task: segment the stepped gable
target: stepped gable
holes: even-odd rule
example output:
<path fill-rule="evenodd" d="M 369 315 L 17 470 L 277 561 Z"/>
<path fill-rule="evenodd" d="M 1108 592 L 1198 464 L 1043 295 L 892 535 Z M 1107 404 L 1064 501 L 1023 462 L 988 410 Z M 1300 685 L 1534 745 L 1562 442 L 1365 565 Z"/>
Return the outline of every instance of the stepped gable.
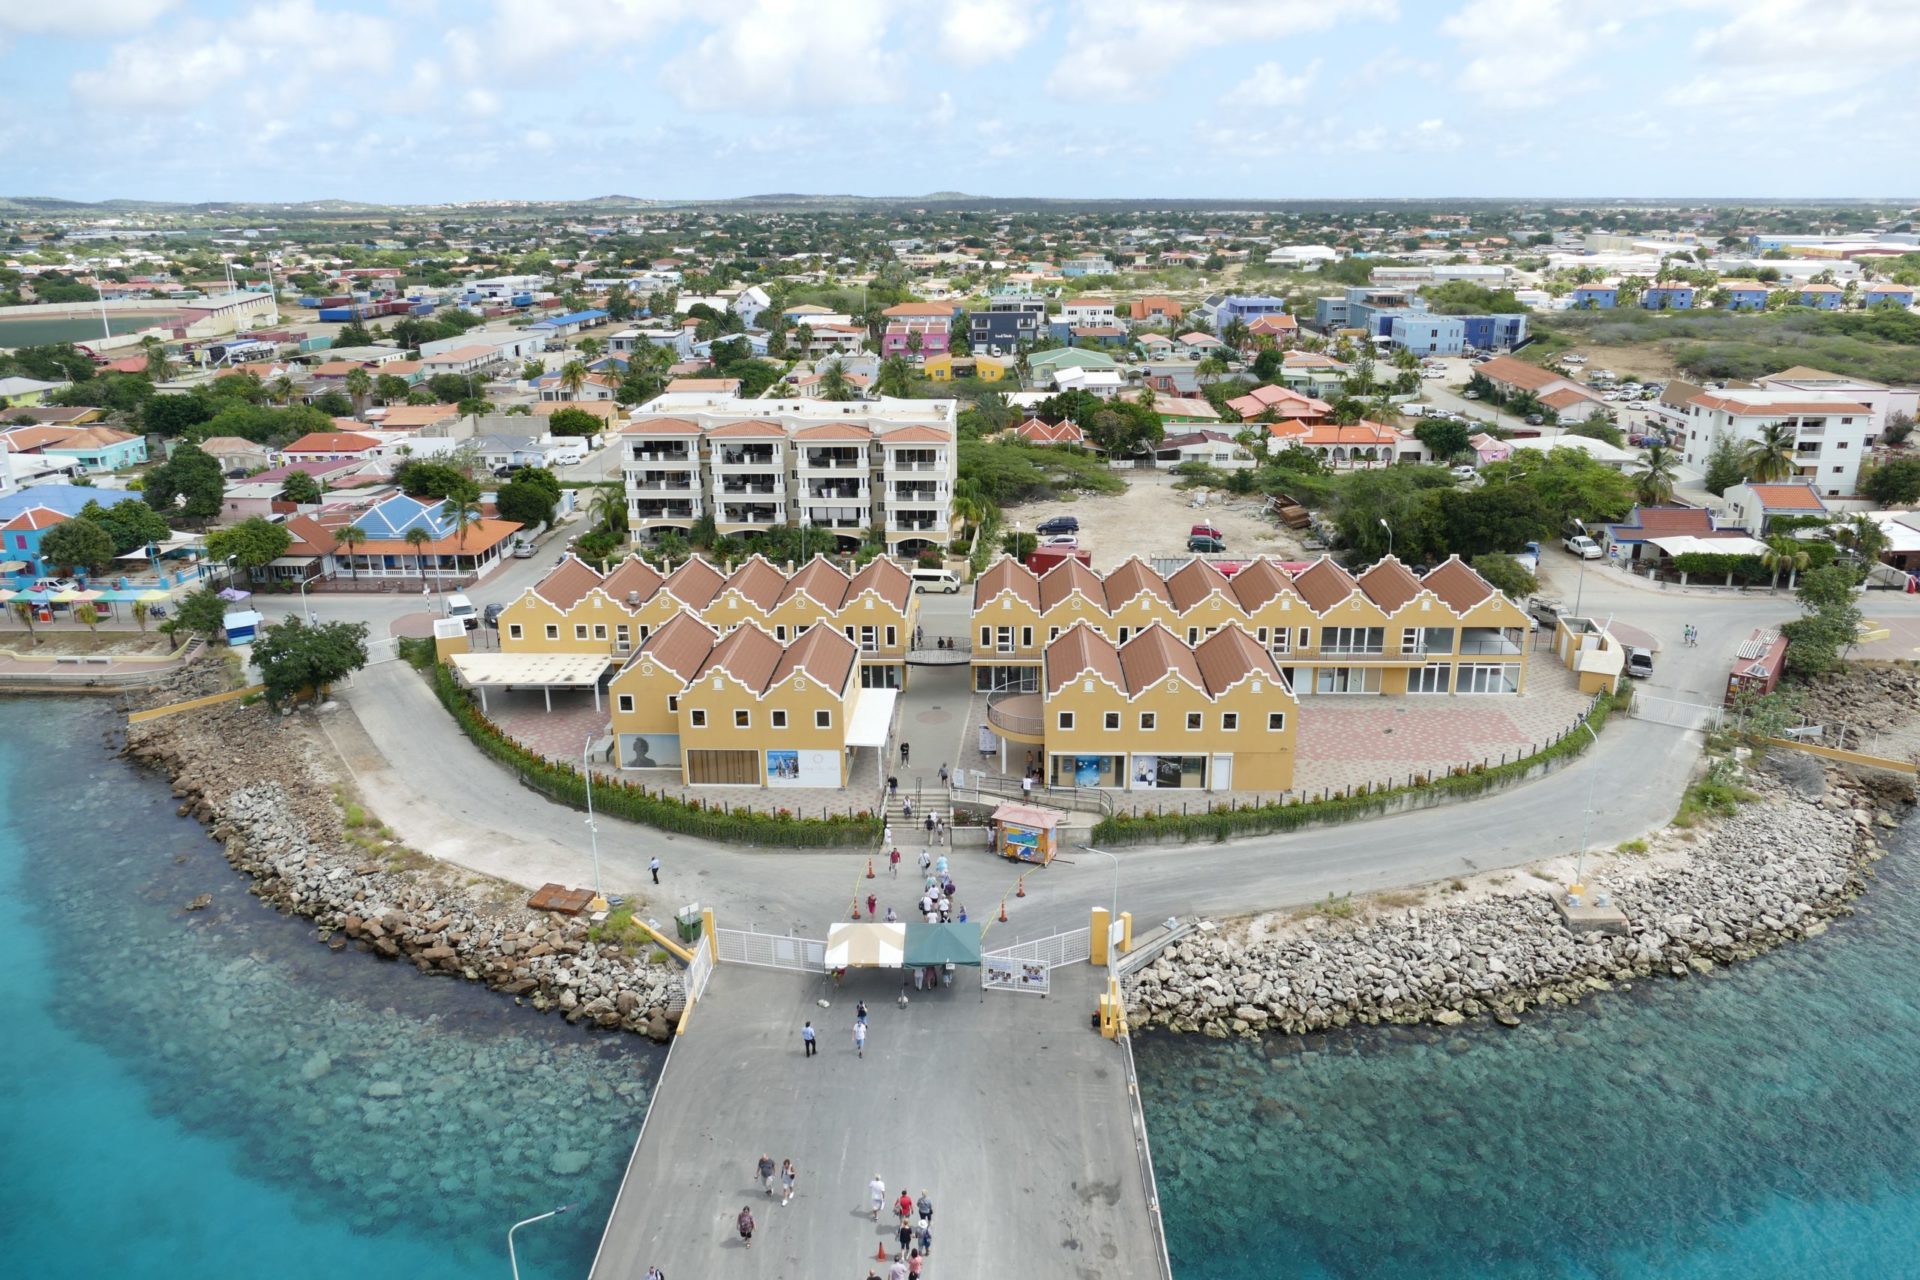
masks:
<path fill-rule="evenodd" d="M 850 593 L 850 581 L 846 574 L 822 556 L 817 555 L 788 578 L 777 602 L 784 603 L 797 595 L 803 594 L 829 610 L 839 610 Z"/>
<path fill-rule="evenodd" d="M 1106 610 L 1111 614 L 1144 592 L 1170 604 L 1171 598 L 1165 581 L 1136 555 L 1128 559 L 1106 575 L 1104 582 Z"/>
<path fill-rule="evenodd" d="M 830 627 L 816 626 L 789 644 L 781 655 L 770 678 L 768 687 L 774 686 L 801 672 L 837 694 L 844 689 L 858 655 L 857 646 L 841 632 Z"/>
<path fill-rule="evenodd" d="M 1050 569 L 1039 579 L 1039 606 L 1043 611 L 1052 609 L 1077 589 L 1090 601 L 1104 609 L 1106 599 L 1104 583 L 1098 574 L 1078 560 L 1069 558 Z"/>
<path fill-rule="evenodd" d="M 1191 610 L 1215 590 L 1231 597 L 1231 581 L 1208 562 L 1195 557 L 1166 577 L 1165 583 L 1167 595 L 1176 610 L 1183 614 Z"/>
<path fill-rule="evenodd" d="M 1248 677 L 1262 677 L 1284 685 L 1283 677 L 1271 654 L 1239 626 L 1226 626 L 1203 638 L 1193 650 L 1209 696 L 1216 699 L 1233 686 Z"/>
<path fill-rule="evenodd" d="M 1489 598 L 1495 591 L 1491 584 L 1455 555 L 1430 571 L 1422 581 L 1424 586 L 1430 590 L 1455 612 L 1462 614 Z"/>
<path fill-rule="evenodd" d="M 661 587 L 687 606 L 696 610 L 707 608 L 726 586 L 726 576 L 704 559 L 696 555 L 677 568 L 663 580 Z"/>
<path fill-rule="evenodd" d="M 561 609 L 569 609 L 602 583 L 602 574 L 570 552 L 533 587 L 534 592 L 549 603 Z"/>
<path fill-rule="evenodd" d="M 1128 687 L 1117 651 L 1112 643 L 1104 635 L 1085 623 L 1076 623 L 1046 647 L 1045 660 L 1048 694 L 1058 693 L 1063 686 L 1084 672 L 1092 671 L 1125 693 Z"/>
<path fill-rule="evenodd" d="M 1260 557 L 1240 570 L 1228 583 L 1227 590 L 1240 605 L 1243 611 L 1251 613 L 1283 594 L 1299 595 L 1295 580 L 1273 560 Z"/>
<path fill-rule="evenodd" d="M 1162 624 L 1154 623 L 1137 634 L 1121 647 L 1118 655 L 1129 695 L 1141 693 L 1170 676 L 1184 677 L 1193 687 L 1205 690 L 1206 686 L 1193 650 L 1181 642 Z"/>
<path fill-rule="evenodd" d="M 726 633 L 714 646 L 693 677 L 698 680 L 713 672 L 725 673 L 756 692 L 765 691 L 782 658 L 782 646 L 768 633 L 749 621 Z"/>

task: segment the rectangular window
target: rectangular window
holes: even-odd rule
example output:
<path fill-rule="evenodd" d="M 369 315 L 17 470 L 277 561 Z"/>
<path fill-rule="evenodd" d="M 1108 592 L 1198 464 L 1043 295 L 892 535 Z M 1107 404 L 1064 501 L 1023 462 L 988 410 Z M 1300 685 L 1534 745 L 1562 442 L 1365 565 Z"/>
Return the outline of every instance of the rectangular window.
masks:
<path fill-rule="evenodd" d="M 1453 628 L 1405 628 L 1402 632 L 1401 653 L 1411 655 L 1438 654 L 1452 653 L 1453 645 Z"/>
<path fill-rule="evenodd" d="M 1451 668 L 1446 664 L 1440 663 L 1409 671 L 1407 694 L 1447 694 L 1450 690 Z"/>
<path fill-rule="evenodd" d="M 706 727 L 707 719 L 705 709 L 693 709 L 689 711 L 691 727 L 700 728 Z"/>
<path fill-rule="evenodd" d="M 547 624 L 544 629 L 545 631 L 545 638 L 549 640 L 558 640 L 559 636 L 559 627 L 555 624 Z"/>
<path fill-rule="evenodd" d="M 650 626 L 642 624 L 637 627 L 637 637 L 639 642 L 643 644 L 647 641 L 650 633 Z"/>
<path fill-rule="evenodd" d="M 783 729 L 787 727 L 787 711 L 776 709 L 770 712 L 771 718 L 771 727 L 775 729 Z"/>
<path fill-rule="evenodd" d="M 1063 711 L 1058 713 L 1057 723 L 1060 730 L 1065 731 L 1071 731 L 1074 727 L 1074 713 Z"/>
<path fill-rule="evenodd" d="M 632 695 L 624 694 L 618 695 L 617 707 L 620 712 L 631 713 L 634 709 L 634 700 Z"/>
<path fill-rule="evenodd" d="M 623 651 L 631 648 L 630 628 L 628 624 L 617 624 L 616 629 L 616 648 Z"/>
<path fill-rule="evenodd" d="M 1118 627 L 1118 643 L 1124 645 L 1130 639 L 1131 629 L 1125 626 Z"/>
<path fill-rule="evenodd" d="M 1153 731 L 1156 726 L 1156 714 L 1152 712 L 1141 712 L 1139 719 L 1139 726 L 1142 731 Z"/>
<path fill-rule="evenodd" d="M 1033 629 L 1030 627 L 1022 627 L 1020 635 L 1020 646 L 1024 649 L 1033 647 Z"/>
<path fill-rule="evenodd" d="M 1191 712 L 1186 714 L 1186 727 L 1189 732 L 1196 732 L 1201 730 L 1203 726 L 1203 714 L 1198 712 Z"/>
<path fill-rule="evenodd" d="M 877 639 L 877 628 L 871 625 L 863 625 L 860 629 L 860 647 L 863 652 L 876 652 L 878 648 Z"/>
<path fill-rule="evenodd" d="M 1463 655 L 1482 655 L 1495 654 L 1517 656 L 1523 651 L 1525 632 L 1522 628 L 1470 628 L 1462 628 L 1459 652 Z"/>
<path fill-rule="evenodd" d="M 887 625 L 884 630 L 884 640 L 886 647 L 890 649 L 896 647 L 897 643 L 898 631 L 896 627 L 892 625 Z"/>
<path fill-rule="evenodd" d="M 813 715 L 813 727 L 817 729 L 833 729 L 833 711 L 815 711 Z"/>
<path fill-rule="evenodd" d="M 1315 669 L 1315 692 L 1322 694 L 1356 694 L 1379 693 L 1381 685 L 1381 672 L 1379 668 L 1357 667 L 1323 667 Z"/>
<path fill-rule="evenodd" d="M 1103 719 L 1103 728 L 1110 731 L 1118 731 L 1121 724 L 1121 715 L 1117 712 L 1105 712 Z"/>
<path fill-rule="evenodd" d="M 1189 627 L 1187 630 L 1187 644 L 1190 646 L 1197 644 L 1200 633 L 1198 627 Z"/>
<path fill-rule="evenodd" d="M 608 637 L 607 628 L 605 624 L 593 624 L 594 640 L 605 641 Z"/>
<path fill-rule="evenodd" d="M 574 637 L 576 640 L 583 641 L 587 639 L 587 624 L 574 624 Z"/>
<path fill-rule="evenodd" d="M 669 713 L 677 714 L 679 709 L 679 699 L 678 695 L 669 695 L 666 701 Z"/>
<path fill-rule="evenodd" d="M 518 640 L 523 638 L 521 623 L 509 624 L 508 632 L 511 639 Z"/>
<path fill-rule="evenodd" d="M 1049 627 L 1049 643 L 1058 639 L 1060 632 L 1059 627 Z"/>
<path fill-rule="evenodd" d="M 982 649 L 987 649 L 993 647 L 993 633 L 990 627 L 984 626 L 980 628 L 979 642 Z"/>
<path fill-rule="evenodd" d="M 1384 653 L 1384 627 L 1322 627 L 1320 647 L 1323 654 L 1340 655 L 1375 655 Z"/>
<path fill-rule="evenodd" d="M 1517 693 L 1516 666 L 1505 664 L 1467 664 L 1459 667 L 1455 691 L 1462 694 L 1506 694 Z"/>
<path fill-rule="evenodd" d="M 744 709 L 736 709 L 733 717 L 735 728 L 751 728 L 751 713 Z"/>
<path fill-rule="evenodd" d="M 1013 639 L 1014 630 L 1010 625 L 997 628 L 995 638 L 995 646 L 999 652 L 1009 654 L 1015 652 Z"/>
<path fill-rule="evenodd" d="M 1285 728 L 1285 712 L 1270 712 L 1268 716 L 1268 731 L 1273 732 L 1282 732 Z"/>
<path fill-rule="evenodd" d="M 775 626 L 774 633 L 776 640 L 784 644 L 788 638 L 787 628 L 783 623 Z"/>
<path fill-rule="evenodd" d="M 1224 712 L 1221 718 L 1221 727 L 1223 731 L 1236 731 L 1238 726 L 1238 713 L 1230 712 Z"/>

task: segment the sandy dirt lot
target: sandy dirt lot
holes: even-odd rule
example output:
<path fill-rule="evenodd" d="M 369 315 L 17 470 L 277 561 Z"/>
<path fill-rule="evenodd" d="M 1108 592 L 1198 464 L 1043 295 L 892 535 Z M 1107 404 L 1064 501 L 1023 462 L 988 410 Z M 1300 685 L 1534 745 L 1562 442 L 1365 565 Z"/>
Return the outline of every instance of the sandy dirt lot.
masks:
<path fill-rule="evenodd" d="M 1309 559 L 1297 535 L 1261 514 L 1263 499 L 1234 496 L 1223 490 L 1175 490 L 1172 475 L 1144 470 L 1125 473 L 1129 488 L 1123 495 L 1080 495 L 1074 499 L 1025 504 L 1005 510 L 1007 527 L 1029 531 L 1053 515 L 1073 515 L 1080 521 L 1079 545 L 1092 553 L 1093 567 L 1104 573 L 1134 554 L 1146 558 L 1187 556 L 1186 539 L 1191 526 L 1205 521 L 1224 532 L 1229 556 L 1275 555 L 1287 559 Z"/>

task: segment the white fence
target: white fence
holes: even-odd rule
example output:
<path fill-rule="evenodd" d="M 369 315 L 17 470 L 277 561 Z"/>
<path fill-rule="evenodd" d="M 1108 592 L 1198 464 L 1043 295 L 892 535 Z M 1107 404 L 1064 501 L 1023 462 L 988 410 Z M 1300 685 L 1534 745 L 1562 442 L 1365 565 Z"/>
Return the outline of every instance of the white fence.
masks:
<path fill-rule="evenodd" d="M 1723 706 L 1648 695 L 1636 690 L 1632 704 L 1632 717 L 1689 730 L 1710 731 L 1719 728 L 1724 715 Z"/>
<path fill-rule="evenodd" d="M 367 657 L 367 665 L 374 665 L 395 660 L 398 656 L 398 637 L 380 637 L 369 639 L 366 643 Z"/>
<path fill-rule="evenodd" d="M 688 1001 L 696 1001 L 702 997 L 714 966 L 712 949 L 704 938 L 697 941 L 693 947 L 693 959 L 683 978 L 683 985 Z"/>
<path fill-rule="evenodd" d="M 824 973 L 826 942 L 819 940 L 727 929 L 715 929 L 720 962 L 739 963 L 815 973 Z"/>
<path fill-rule="evenodd" d="M 1006 947 L 983 952 L 982 960 L 994 959 L 1011 962 L 1038 962 L 1050 968 L 1072 963 L 1085 963 L 1091 959 L 1090 928 L 1082 928 L 1030 941 L 1020 941 Z"/>

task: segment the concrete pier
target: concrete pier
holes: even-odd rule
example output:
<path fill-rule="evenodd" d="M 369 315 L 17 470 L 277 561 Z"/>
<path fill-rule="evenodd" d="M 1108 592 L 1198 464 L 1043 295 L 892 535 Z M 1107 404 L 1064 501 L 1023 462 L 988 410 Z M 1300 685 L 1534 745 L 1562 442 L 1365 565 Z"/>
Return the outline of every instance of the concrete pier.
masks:
<path fill-rule="evenodd" d="M 868 1183 L 878 1174 L 889 1198 L 928 1191 L 935 1207 L 929 1276 L 1159 1280 L 1160 1261 L 1134 1145 L 1122 1051 L 1090 1026 L 1106 972 L 1081 963 L 1052 970 L 1052 995 L 981 990 L 977 969 L 960 969 L 953 987 L 926 994 L 902 987 L 900 971 L 853 971 L 838 990 L 823 976 L 728 964 L 718 967 L 657 1092 L 591 1273 L 595 1280 L 634 1280 L 656 1265 L 669 1276 L 765 1277 L 886 1275 L 875 1247 L 894 1251 L 896 1221 L 888 1208 L 872 1221 Z M 797 1196 L 786 1207 L 760 1189 L 754 1166 L 762 1152 L 798 1165 Z M 856 1000 L 871 1010 L 864 1058 L 856 1057 L 852 1032 Z M 743 1204 L 751 1206 L 758 1225 L 751 1250 L 741 1246 L 734 1222 Z M 804 1057 L 800 1028 L 810 1019 L 820 1037 L 817 1057 Z"/>

